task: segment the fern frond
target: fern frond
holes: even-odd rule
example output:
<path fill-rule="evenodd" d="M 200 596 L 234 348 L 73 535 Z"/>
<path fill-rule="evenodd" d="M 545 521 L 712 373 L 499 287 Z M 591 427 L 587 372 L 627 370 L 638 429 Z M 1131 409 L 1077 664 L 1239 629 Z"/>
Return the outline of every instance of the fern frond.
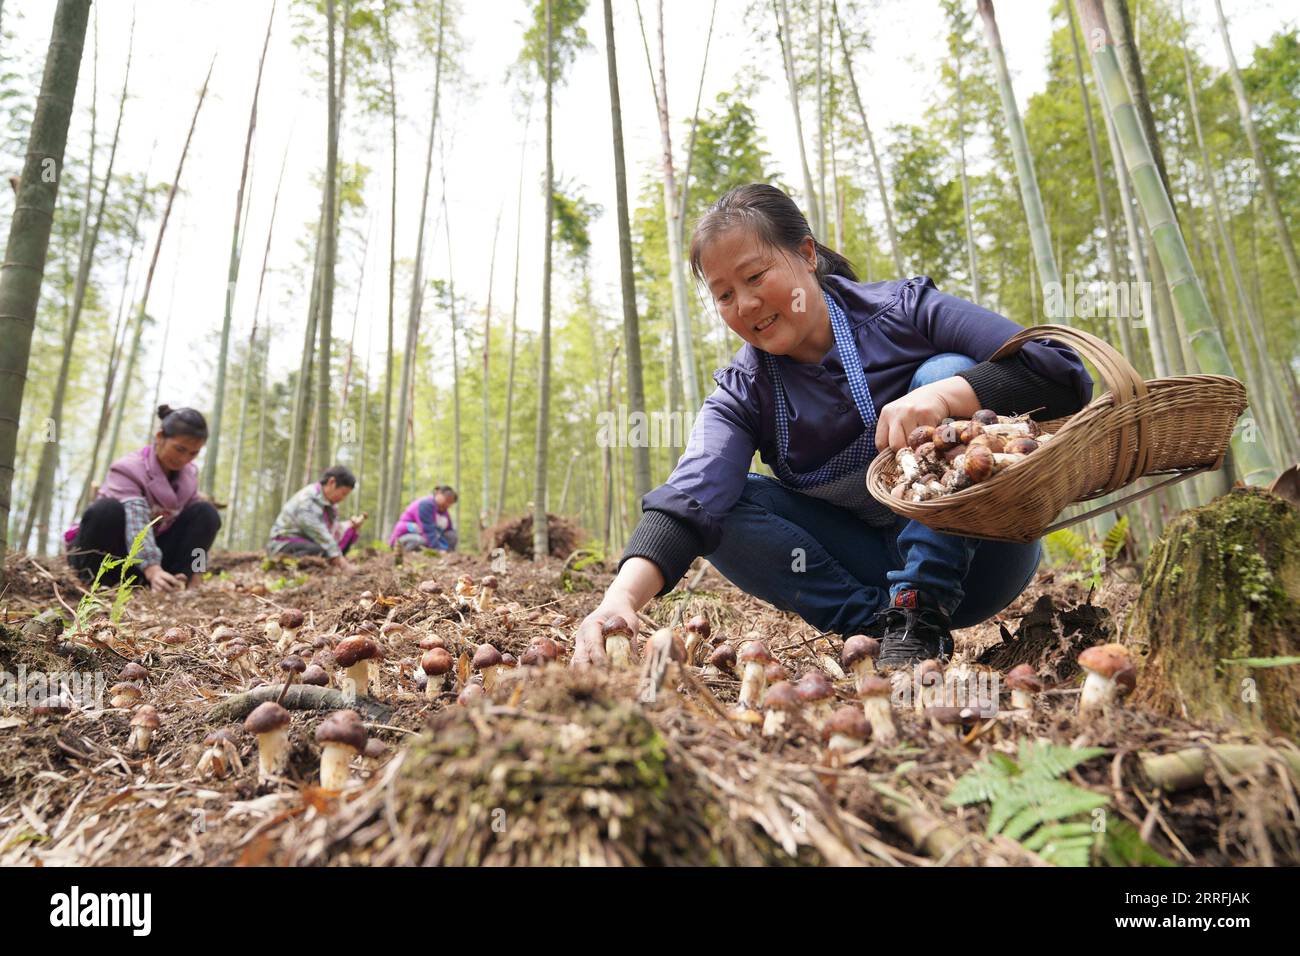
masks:
<path fill-rule="evenodd" d="M 1103 553 L 1108 561 L 1114 561 L 1127 542 L 1129 530 L 1129 523 L 1127 515 L 1120 517 L 1107 533 L 1103 542 Z"/>

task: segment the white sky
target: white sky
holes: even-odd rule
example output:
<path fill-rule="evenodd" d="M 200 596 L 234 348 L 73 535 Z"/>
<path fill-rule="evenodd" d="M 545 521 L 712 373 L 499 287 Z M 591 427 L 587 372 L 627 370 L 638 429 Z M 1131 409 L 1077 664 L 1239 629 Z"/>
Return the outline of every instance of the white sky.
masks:
<path fill-rule="evenodd" d="M 269 0 L 99 0 L 101 126 L 112 123 L 133 5 L 138 15 L 132 80 L 118 169 L 145 169 L 156 137 L 152 180 L 170 180 L 209 59 L 218 53 L 208 99 L 203 107 L 153 288 L 150 312 L 174 316 L 163 383 L 163 401 L 207 408 L 212 400 L 211 357 L 196 358 L 195 346 L 220 325 L 239 163 Z M 506 70 L 520 49 L 525 0 L 467 0 L 459 28 L 469 47 L 464 63 L 475 88 L 473 96 L 447 104 L 445 115 L 453 141 L 446 171 L 457 291 L 484 302 L 494 220 L 503 217 L 494 303 L 509 308 L 521 131 Z M 282 371 L 296 361 L 306 309 L 306 290 L 294 286 L 287 269 L 303 260 L 298 244 L 316 218 L 320 192 L 311 184 L 325 157 L 325 100 L 292 44 L 288 0 L 280 0 L 263 83 L 253 173 L 253 203 L 235 311 L 235 337 L 247 337 L 276 176 L 286 147 L 289 155 L 271 257 L 267 299 L 277 332 L 273 366 Z M 601 3 L 592 0 L 585 25 L 594 47 L 580 56 L 555 103 L 554 161 L 559 174 L 576 179 L 607 212 L 594 226 L 592 268 L 602 299 L 616 309 L 618 268 L 612 159 Z M 919 116 L 933 91 L 945 27 L 936 2 L 881 0 L 873 18 L 874 52 L 854 64 L 874 132 Z M 800 181 L 791 114 L 774 44 L 754 38 L 742 20 L 747 0 L 720 0 L 703 103 L 742 77 L 763 78 L 754 106 L 776 165 L 790 184 Z M 341 160 L 362 160 L 374 168 L 366 201 L 375 212 L 362 298 L 358 348 L 364 350 L 370 321 L 378 356 L 384 336 L 390 157 L 386 129 L 377 123 L 366 132 L 348 117 Z M 615 0 L 621 90 L 632 202 L 644 171 L 658 161 L 659 133 L 633 2 Z M 399 63 L 399 101 L 404 114 L 399 159 L 398 257 L 413 257 L 432 71 L 425 64 Z M 666 0 L 669 89 L 675 137 L 692 110 L 709 13 L 708 0 Z M 998 0 L 999 21 L 1019 103 L 1044 86 L 1049 24 L 1047 0 Z M 520 323 L 531 327 L 539 323 L 542 219 L 542 115 L 539 101 L 530 127 L 522 228 L 524 254 L 520 278 Z M 1239 62 L 1297 12 L 1290 0 L 1225 0 Z M 42 52 L 47 41 L 54 0 L 24 0 L 22 20 L 10 16 L 18 0 L 7 0 L 4 24 L 17 32 L 16 52 Z M 1212 63 L 1224 64 L 1210 0 L 1187 0 L 1198 44 Z M 90 78 L 88 41 L 70 150 L 85 151 Z M 351 284 L 361 257 L 359 237 L 345 238 L 340 247 L 341 280 Z M 349 287 L 335 297 L 335 333 L 347 335 L 356 294 Z M 447 250 L 441 228 L 427 249 L 430 277 L 447 275 Z M 148 343 L 142 370 L 151 386 L 159 362 L 160 331 Z M 401 342 L 406 291 L 399 287 L 397 337 Z M 429 226 L 434 224 L 439 196 L 435 169 Z M 653 0 L 642 8 L 652 18 Z"/>

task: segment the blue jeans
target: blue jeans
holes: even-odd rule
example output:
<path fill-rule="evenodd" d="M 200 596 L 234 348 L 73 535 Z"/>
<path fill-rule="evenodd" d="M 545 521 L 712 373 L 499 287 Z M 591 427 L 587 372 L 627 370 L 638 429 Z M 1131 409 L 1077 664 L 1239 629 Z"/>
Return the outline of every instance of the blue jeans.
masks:
<path fill-rule="evenodd" d="M 861 632 L 899 591 L 914 589 L 934 600 L 950 617 L 954 627 L 967 627 L 987 619 L 1011 603 L 1030 582 L 1041 558 L 1041 543 L 1024 544 L 973 539 L 942 533 L 900 516 L 892 527 L 872 527 L 841 507 L 796 492 L 767 476 L 750 473 L 740 499 L 723 522 L 722 543 L 707 559 L 725 576 L 743 590 L 801 618 L 822 631 L 846 635 Z M 947 352 L 928 359 L 915 373 L 909 391 L 944 378 L 976 363 L 965 356 Z"/>

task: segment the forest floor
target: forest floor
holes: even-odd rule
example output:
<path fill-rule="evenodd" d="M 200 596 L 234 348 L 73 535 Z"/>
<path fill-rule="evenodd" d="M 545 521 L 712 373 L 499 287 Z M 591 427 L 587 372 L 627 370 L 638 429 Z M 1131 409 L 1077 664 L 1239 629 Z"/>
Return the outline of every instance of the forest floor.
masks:
<path fill-rule="evenodd" d="M 488 560 L 472 555 L 361 555 L 354 576 L 331 575 L 311 561 L 265 568 L 261 554 L 218 552 L 206 586 L 177 595 L 132 594 L 119 623 L 60 633 L 33 620 L 53 607 L 74 611 L 85 593 L 64 563 L 10 558 L 0 631 L 0 672 L 18 675 L 93 673 L 112 686 L 129 660 L 148 667 L 143 698 L 162 718 L 148 754 L 128 750 L 131 711 L 103 701 L 54 717 L 0 694 L 0 865 L 276 865 L 422 863 L 721 863 L 915 865 L 970 864 L 1043 865 L 1084 844 L 1084 861 L 1215 866 L 1300 862 L 1300 805 L 1280 757 L 1296 750 L 1280 740 L 1265 763 L 1233 773 L 1208 746 L 1249 742 L 1231 730 L 1121 708 L 1085 722 L 1077 717 L 1080 648 L 1122 637 L 1123 614 L 1137 593 L 1133 569 L 1108 570 L 1104 586 L 1091 595 L 1079 575 L 1047 570 L 995 620 L 959 633 L 952 670 L 986 676 L 1026 659 L 1050 682 L 1032 713 L 1001 710 L 963 735 L 897 707 L 898 741 L 832 754 L 805 718 L 769 738 L 729 717 L 740 682 L 693 667 L 674 668 L 662 690 L 649 701 L 640 672 L 522 666 L 476 706 L 460 706 L 451 690 L 431 702 L 415 685 L 419 638 L 439 634 L 455 659 L 486 641 L 519 657 L 535 638 L 550 636 L 569 653 L 573 631 L 611 577 L 605 570 L 498 558 L 496 603 L 521 606 L 509 617 L 455 606 L 456 577 L 488 574 Z M 353 783 L 341 792 L 318 789 L 316 730 L 326 711 L 294 709 L 289 770 L 273 783 L 258 783 L 257 746 L 230 701 L 257 682 L 277 682 L 279 654 L 264 633 L 264 619 L 288 607 L 308 615 L 297 641 L 331 644 L 369 622 L 404 622 L 411 630 L 388 639 L 377 692 L 357 702 L 371 735 L 388 745 L 385 755 L 353 770 Z M 852 683 L 838 668 L 840 641 L 749 597 L 709 570 L 694 592 L 679 591 L 651 605 L 641 633 L 700 614 L 710 618 L 714 643 L 758 631 L 793 679 L 813 668 L 829 672 L 841 704 L 852 702 Z M 201 779 L 196 769 L 207 733 L 229 727 L 244 767 L 223 779 Z M 1176 785 L 1155 788 L 1144 770 L 1151 756 L 1198 749 L 1210 767 Z M 249 642 L 257 676 L 239 675 L 210 636 L 222 622 Z M 1042 742 L 1090 750 L 1069 759 L 1034 750 Z M 949 799 L 957 780 L 977 769 L 962 785 L 967 801 Z M 162 640 L 173 626 L 184 631 L 181 644 Z M 432 579 L 442 593 L 418 588 Z"/>

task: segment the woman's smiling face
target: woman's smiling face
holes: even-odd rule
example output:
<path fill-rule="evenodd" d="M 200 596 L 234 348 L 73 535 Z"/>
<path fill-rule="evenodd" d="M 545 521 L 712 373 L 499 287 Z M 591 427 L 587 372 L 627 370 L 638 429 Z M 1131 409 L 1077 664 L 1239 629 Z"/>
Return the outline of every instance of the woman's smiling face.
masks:
<path fill-rule="evenodd" d="M 755 347 L 775 355 L 787 355 L 805 362 L 818 362 L 830 347 L 829 324 L 815 269 L 816 256 L 811 236 L 804 239 L 798 255 L 763 243 L 749 230 L 737 225 L 718 234 L 700 253 L 700 270 L 722 318 L 735 333 Z"/>

